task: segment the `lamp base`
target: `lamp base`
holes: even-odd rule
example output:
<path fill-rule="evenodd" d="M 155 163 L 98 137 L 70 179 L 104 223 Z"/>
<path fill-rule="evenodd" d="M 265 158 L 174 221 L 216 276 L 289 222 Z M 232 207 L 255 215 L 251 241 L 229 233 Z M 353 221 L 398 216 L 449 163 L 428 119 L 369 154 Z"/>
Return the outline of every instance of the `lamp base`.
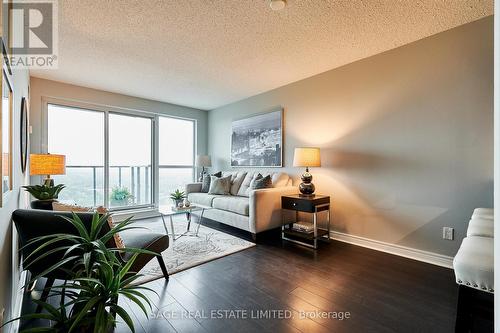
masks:
<path fill-rule="evenodd" d="M 312 182 L 312 176 L 309 172 L 308 168 L 306 168 L 306 172 L 300 176 L 303 183 L 299 184 L 299 190 L 301 194 L 301 196 L 312 196 L 314 195 L 315 187 L 313 183 Z"/>
<path fill-rule="evenodd" d="M 54 180 L 49 177 L 47 178 L 45 178 L 43 184 L 45 186 L 50 187 L 54 187 Z"/>

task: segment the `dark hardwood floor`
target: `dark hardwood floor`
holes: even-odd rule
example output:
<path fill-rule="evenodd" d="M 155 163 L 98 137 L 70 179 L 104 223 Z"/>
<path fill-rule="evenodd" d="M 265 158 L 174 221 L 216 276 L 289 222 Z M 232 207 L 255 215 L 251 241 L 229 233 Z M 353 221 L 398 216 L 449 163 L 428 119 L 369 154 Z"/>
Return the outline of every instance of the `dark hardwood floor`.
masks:
<path fill-rule="evenodd" d="M 457 289 L 452 270 L 335 241 L 322 245 L 320 249 L 315 251 L 280 241 L 278 232 L 269 232 L 259 238 L 257 246 L 172 275 L 168 282 L 162 279 L 145 284 L 159 294 L 149 293 L 154 308 L 148 319 L 134 304 L 122 301 L 133 316 L 137 332 L 453 332 L 456 309 Z M 158 219 L 140 221 L 155 231 L 162 231 L 163 227 Z M 248 234 L 222 227 L 226 231 L 248 238 Z M 119 322 L 116 332 L 129 332 L 124 324 Z M 211 222 L 212 227 L 221 228 L 219 224 Z"/>

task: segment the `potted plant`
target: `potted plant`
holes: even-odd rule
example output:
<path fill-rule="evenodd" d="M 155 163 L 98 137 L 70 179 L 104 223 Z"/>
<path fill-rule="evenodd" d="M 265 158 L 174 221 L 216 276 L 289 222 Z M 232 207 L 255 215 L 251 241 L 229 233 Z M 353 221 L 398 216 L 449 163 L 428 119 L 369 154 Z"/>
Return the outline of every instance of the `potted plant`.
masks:
<path fill-rule="evenodd" d="M 52 210 L 52 203 L 57 200 L 59 193 L 66 187 L 62 183 L 54 186 L 49 186 L 44 184 L 42 185 L 33 185 L 23 186 L 23 188 L 33 196 L 36 200 L 31 202 L 30 206 L 34 209 Z"/>
<path fill-rule="evenodd" d="M 111 205 L 114 206 L 126 206 L 130 204 L 131 204 L 132 200 L 134 197 L 131 193 L 127 187 L 115 186 L 112 190 L 110 196 Z"/>
<path fill-rule="evenodd" d="M 184 199 L 186 196 L 184 191 L 179 191 L 181 190 L 177 189 L 175 191 L 171 193 L 170 197 L 173 201 L 175 205 L 175 207 L 178 207 L 180 203 L 182 203 Z"/>
<path fill-rule="evenodd" d="M 124 297 L 136 304 L 147 315 L 146 304 L 151 311 L 150 300 L 143 294 L 144 290 L 155 292 L 149 288 L 132 284 L 138 277 L 143 276 L 129 270 L 139 253 L 157 254 L 143 249 L 127 248 L 109 248 L 104 245 L 110 241 L 114 234 L 131 228 L 131 218 L 120 223 L 103 235 L 101 231 L 109 218 L 109 214 L 100 215 L 95 213 L 90 226 L 86 226 L 74 212 L 73 217 L 64 219 L 74 225 L 79 234 L 58 234 L 40 237 L 31 241 L 38 246 L 28 258 L 24 258 L 25 267 L 56 252 L 64 253 L 63 260 L 48 268 L 44 275 L 59 269 L 67 270 L 71 274 L 70 278 L 59 285 L 55 285 L 50 288 L 50 297 L 56 297 L 60 299 L 59 304 L 55 306 L 39 300 L 32 300 L 45 311 L 24 315 L 8 322 L 23 319 L 44 319 L 50 321 L 50 327 L 38 327 L 27 331 L 54 332 L 58 333 L 67 332 L 88 332 L 107 333 L 113 331 L 118 316 L 126 323 L 132 332 L 134 332 L 134 324 L 126 309 L 118 303 L 118 296 Z M 121 259 L 120 252 L 133 252 L 132 258 L 125 263 Z M 40 276 L 33 276 L 31 280 L 26 284 L 26 288 Z M 70 270 L 66 265 L 70 264 Z"/>

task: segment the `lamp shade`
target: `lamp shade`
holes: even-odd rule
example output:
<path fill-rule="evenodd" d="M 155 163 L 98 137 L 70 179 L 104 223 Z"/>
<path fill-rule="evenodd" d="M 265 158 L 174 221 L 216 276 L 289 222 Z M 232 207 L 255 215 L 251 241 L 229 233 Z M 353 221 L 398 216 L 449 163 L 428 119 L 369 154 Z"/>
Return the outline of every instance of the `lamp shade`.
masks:
<path fill-rule="evenodd" d="M 208 155 L 197 155 L 196 160 L 196 167 L 211 167 L 211 157 Z"/>
<path fill-rule="evenodd" d="M 30 175 L 61 175 L 66 173 L 65 166 L 65 155 L 45 154 L 30 154 Z"/>
<path fill-rule="evenodd" d="M 293 167 L 321 167 L 320 152 L 320 148 L 302 147 L 299 148 L 295 148 L 294 153 Z"/>

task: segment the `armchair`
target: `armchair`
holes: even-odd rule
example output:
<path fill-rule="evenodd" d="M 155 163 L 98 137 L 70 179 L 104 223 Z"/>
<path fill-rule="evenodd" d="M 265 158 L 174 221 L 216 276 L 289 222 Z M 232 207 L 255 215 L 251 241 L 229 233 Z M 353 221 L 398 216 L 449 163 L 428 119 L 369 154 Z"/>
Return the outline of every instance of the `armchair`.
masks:
<path fill-rule="evenodd" d="M 26 258 L 36 249 L 37 244 L 25 245 L 37 237 L 60 233 L 76 234 L 77 232 L 75 227 L 62 218 L 62 216 L 72 218 L 72 212 L 67 212 L 40 210 L 32 210 L 18 209 L 11 215 L 19 235 L 19 245 L 22 257 Z M 161 256 L 161 252 L 167 249 L 169 245 L 169 239 L 167 235 L 158 233 L 149 232 L 135 232 L 125 233 L 127 234 L 124 238 L 126 247 L 130 247 L 144 249 L 157 253 L 157 259 L 166 280 L 169 276 L 165 264 Z M 49 267 L 61 261 L 63 257 L 63 253 L 56 252 L 52 255 L 45 258 L 30 265 L 28 271 L 33 275 L 40 275 Z M 41 296 L 42 302 L 47 299 L 50 288 L 53 284 L 55 279 L 67 280 L 68 276 L 63 267 L 44 276 L 47 280 Z M 131 267 L 130 271 L 138 272 L 147 263 L 154 257 L 150 254 L 139 254 Z M 86 226 L 90 226 L 93 213 L 76 213 Z M 133 256 L 129 253 L 122 253 L 119 259 L 125 263 Z M 110 229 L 107 223 L 101 232 L 104 236 Z M 112 237 L 107 246 L 110 247 L 116 247 L 115 241 Z M 51 248 L 46 248 L 47 251 L 62 245 L 61 242 Z"/>

